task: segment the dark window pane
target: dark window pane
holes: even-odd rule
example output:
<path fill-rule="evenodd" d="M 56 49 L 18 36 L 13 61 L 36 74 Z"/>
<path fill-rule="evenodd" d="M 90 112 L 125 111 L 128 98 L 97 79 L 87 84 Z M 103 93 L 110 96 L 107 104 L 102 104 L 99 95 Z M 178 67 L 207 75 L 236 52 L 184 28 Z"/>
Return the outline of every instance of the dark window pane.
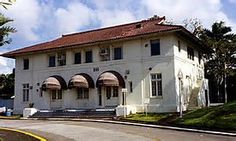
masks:
<path fill-rule="evenodd" d="M 88 88 L 84 88 L 84 99 L 89 99 L 89 89 Z"/>
<path fill-rule="evenodd" d="M 92 51 L 86 51 L 85 56 L 85 63 L 91 63 L 92 61 Z"/>
<path fill-rule="evenodd" d="M 114 48 L 114 60 L 117 60 L 122 59 L 122 48 Z"/>
<path fill-rule="evenodd" d="M 110 99 L 111 95 L 111 87 L 109 86 L 107 87 L 106 88 L 106 95 L 107 99 Z"/>
<path fill-rule="evenodd" d="M 55 100 L 56 98 L 56 90 L 52 90 L 51 92 L 52 100 Z"/>
<path fill-rule="evenodd" d="M 78 99 L 83 99 L 83 90 L 84 89 L 80 88 L 78 90 Z"/>
<path fill-rule="evenodd" d="M 160 40 L 151 40 L 151 56 L 158 55 L 160 55 Z"/>
<path fill-rule="evenodd" d="M 24 70 L 28 70 L 29 68 L 29 59 L 24 59 L 23 62 L 23 68 Z"/>
<path fill-rule="evenodd" d="M 192 60 L 194 60 L 194 49 L 190 47 L 187 47 L 187 57 Z"/>
<path fill-rule="evenodd" d="M 74 59 L 74 63 L 77 64 L 81 64 L 81 53 L 79 52 L 77 53 L 75 53 Z"/>
<path fill-rule="evenodd" d="M 55 56 L 49 56 L 49 67 L 55 67 Z"/>
<path fill-rule="evenodd" d="M 118 92 L 119 94 L 118 90 L 118 87 L 116 86 L 114 87 L 113 88 L 113 97 L 118 97 Z"/>
<path fill-rule="evenodd" d="M 152 96 L 156 96 L 157 95 L 156 92 L 156 88 L 157 90 L 156 85 L 156 81 L 152 81 Z"/>
<path fill-rule="evenodd" d="M 58 99 L 62 99 L 62 91 L 60 90 L 58 90 Z"/>

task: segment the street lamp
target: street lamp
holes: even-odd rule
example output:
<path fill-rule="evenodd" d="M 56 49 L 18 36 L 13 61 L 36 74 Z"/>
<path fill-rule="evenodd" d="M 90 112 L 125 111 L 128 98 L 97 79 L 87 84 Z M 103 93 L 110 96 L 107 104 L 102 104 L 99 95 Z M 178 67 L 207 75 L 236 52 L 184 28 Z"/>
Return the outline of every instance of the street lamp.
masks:
<path fill-rule="evenodd" d="M 183 74 L 181 70 L 180 69 L 177 75 L 179 80 L 179 107 L 180 117 L 181 119 L 183 114 L 182 109 L 182 93 L 181 95 L 182 91 L 182 84 Z"/>

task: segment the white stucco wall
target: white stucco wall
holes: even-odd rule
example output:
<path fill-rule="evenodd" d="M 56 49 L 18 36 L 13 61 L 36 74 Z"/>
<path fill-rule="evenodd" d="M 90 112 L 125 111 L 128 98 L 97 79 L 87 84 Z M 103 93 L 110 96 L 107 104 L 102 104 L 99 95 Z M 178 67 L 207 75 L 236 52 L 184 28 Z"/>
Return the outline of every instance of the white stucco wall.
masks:
<path fill-rule="evenodd" d="M 50 94 L 45 90 L 42 97 L 40 97 L 40 88 L 42 84 L 49 76 L 56 75 L 60 75 L 68 83 L 72 76 L 79 73 L 85 73 L 91 76 L 95 84 L 100 74 L 106 71 L 111 70 L 118 72 L 123 78 L 128 77 L 125 79 L 126 85 L 129 91 L 128 82 L 132 81 L 133 85 L 133 91 L 131 94 L 128 90 L 126 101 L 135 111 L 140 112 L 144 111 L 144 99 L 149 99 L 148 108 L 148 112 L 175 112 L 178 108 L 178 83 L 176 79 L 177 72 L 180 68 L 184 70 L 184 75 L 190 75 L 194 77 L 191 73 L 199 66 L 194 66 L 198 60 L 196 57 L 195 62 L 188 61 L 184 42 L 183 44 L 183 48 L 180 55 L 177 50 L 176 43 L 177 39 L 174 34 L 162 34 L 133 40 L 118 42 L 120 43 L 109 43 L 112 47 L 121 46 L 123 47 L 123 60 L 100 61 L 99 56 L 99 47 L 95 46 L 79 48 L 67 49 L 66 52 L 67 57 L 66 60 L 66 66 L 48 67 L 48 56 L 54 51 L 47 53 L 42 53 L 26 56 L 16 57 L 16 78 L 15 93 L 16 95 L 14 103 L 14 113 L 22 113 L 23 108 L 27 107 L 29 103 L 34 103 L 34 106 L 38 109 L 50 109 Z M 63 90 L 63 95 L 62 108 L 96 108 L 100 107 L 98 104 L 98 99 L 97 88 L 93 89 L 90 89 L 89 100 L 78 100 L 76 91 L 73 89 Z M 162 73 L 162 80 L 163 96 L 159 97 L 151 97 L 150 95 L 151 89 L 150 73 Z M 160 39 L 161 55 L 155 56 L 151 56 L 150 49 L 150 39 Z M 34 87 L 30 90 L 30 97 L 28 102 L 23 102 L 22 84 L 27 83 Z M 84 50 L 93 49 L 93 63 L 84 63 Z M 82 64 L 74 64 L 74 52 L 81 51 L 82 53 Z M 29 70 L 23 70 L 23 58 L 29 58 L 30 62 Z M 118 100 L 121 105 L 121 87 Z M 93 71 L 94 68 L 99 68 L 99 71 Z M 125 73 L 129 70 L 129 74 Z M 105 97 L 103 94 L 103 101 Z"/>

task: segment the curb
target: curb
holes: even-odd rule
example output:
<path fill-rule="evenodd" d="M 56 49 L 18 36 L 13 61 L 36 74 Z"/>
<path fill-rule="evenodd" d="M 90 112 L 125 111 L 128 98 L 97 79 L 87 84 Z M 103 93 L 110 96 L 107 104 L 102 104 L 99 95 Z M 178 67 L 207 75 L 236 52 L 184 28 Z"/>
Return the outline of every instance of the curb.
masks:
<path fill-rule="evenodd" d="M 16 129 L 8 128 L 0 127 L 0 130 L 12 131 L 24 134 L 30 136 L 39 140 L 40 141 L 48 141 L 46 139 L 32 133 L 31 133 L 24 131 Z"/>
<path fill-rule="evenodd" d="M 58 121 L 77 121 L 90 122 L 107 123 L 113 124 L 128 125 L 144 127 L 154 128 L 165 129 L 180 131 L 192 132 L 199 133 L 213 134 L 216 135 L 231 136 L 236 137 L 236 133 L 225 132 L 217 131 L 204 130 L 196 129 L 187 128 L 177 127 L 170 126 L 156 125 L 147 124 L 139 123 L 126 122 L 120 121 L 105 120 L 93 119 L 77 119 L 59 118 L 42 118 L 44 119 L 36 118 L 27 118 L 30 120 L 41 120 Z"/>

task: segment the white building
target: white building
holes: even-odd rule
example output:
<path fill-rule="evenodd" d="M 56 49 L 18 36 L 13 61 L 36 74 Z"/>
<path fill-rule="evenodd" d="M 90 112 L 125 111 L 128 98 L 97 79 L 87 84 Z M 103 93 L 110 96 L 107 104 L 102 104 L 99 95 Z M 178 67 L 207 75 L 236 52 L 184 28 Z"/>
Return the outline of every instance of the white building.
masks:
<path fill-rule="evenodd" d="M 15 90 L 14 113 L 22 113 L 23 109 L 33 103 L 35 108 L 40 109 L 84 109 L 107 108 L 116 108 L 118 113 L 125 107 L 128 113 L 143 112 L 147 106 L 147 112 L 178 112 L 181 104 L 184 111 L 189 107 L 200 106 L 205 106 L 208 100 L 207 91 L 207 83 L 204 83 L 204 70 L 202 54 L 210 50 L 201 46 L 199 40 L 182 26 L 163 24 L 164 18 L 156 17 L 150 19 L 128 24 L 99 29 L 73 34 L 65 35 L 55 40 L 35 45 L 9 52 L 1 55 L 3 56 L 16 59 L 15 78 Z"/>

